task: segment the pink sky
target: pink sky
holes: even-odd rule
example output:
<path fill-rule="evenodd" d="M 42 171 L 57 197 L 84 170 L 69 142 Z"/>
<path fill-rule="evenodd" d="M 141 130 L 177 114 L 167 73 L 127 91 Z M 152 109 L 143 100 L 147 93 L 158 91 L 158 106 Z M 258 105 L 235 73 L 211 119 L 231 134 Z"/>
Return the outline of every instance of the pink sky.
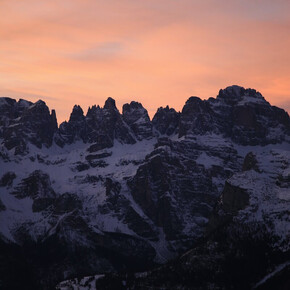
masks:
<path fill-rule="evenodd" d="M 98 104 L 102 106 L 108 96 L 115 99 L 120 110 L 123 104 L 132 100 L 141 102 L 152 117 L 158 107 L 168 105 L 180 110 L 188 98 L 193 95 L 206 99 L 217 94 L 220 88 L 235 84 L 254 88 L 261 92 L 270 103 L 290 111 L 290 0 L 284 0 L 156 0 L 49 0 L 45 1 L 27 0 L 0 0 L 0 95 L 33 100 L 43 99 L 51 109 L 56 109 L 59 122 L 68 119 L 74 103 L 81 105 L 85 113 L 89 105 Z"/>

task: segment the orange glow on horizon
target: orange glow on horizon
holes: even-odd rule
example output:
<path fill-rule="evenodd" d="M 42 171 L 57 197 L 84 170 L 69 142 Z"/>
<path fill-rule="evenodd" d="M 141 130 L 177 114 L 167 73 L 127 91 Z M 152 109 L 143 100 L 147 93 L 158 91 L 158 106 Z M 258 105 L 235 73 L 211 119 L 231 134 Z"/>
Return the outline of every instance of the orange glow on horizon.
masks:
<path fill-rule="evenodd" d="M 10 96 L 16 98 L 24 98 L 33 101 L 43 99 L 51 109 L 56 109 L 58 123 L 68 119 L 74 104 L 80 104 L 86 114 L 88 106 L 95 104 L 103 105 L 108 96 L 114 98 L 120 111 L 123 104 L 133 100 L 141 102 L 152 118 L 158 107 L 168 105 L 179 111 L 190 96 L 195 95 L 205 99 L 216 96 L 220 88 L 235 84 L 257 89 L 272 104 L 290 111 L 290 17 L 290 1 L 282 0 L 273 1 L 267 0 L 260 1 L 240 0 L 230 1 L 200 0 L 195 1 L 187 0 L 176 1 L 170 0 L 146 1 L 126 0 L 122 1 L 110 0 L 41 1 L 31 0 L 24 1 L 10 0 L 2 0 L 0 6 L 0 96 Z"/>

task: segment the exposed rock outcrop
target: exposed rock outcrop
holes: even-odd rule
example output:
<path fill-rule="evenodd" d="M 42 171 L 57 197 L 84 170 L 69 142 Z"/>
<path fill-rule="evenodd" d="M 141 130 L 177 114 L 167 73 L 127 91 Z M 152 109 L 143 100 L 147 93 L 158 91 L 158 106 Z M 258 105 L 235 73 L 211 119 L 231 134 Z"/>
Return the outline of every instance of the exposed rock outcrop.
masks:
<path fill-rule="evenodd" d="M 0 180 L 0 186 L 4 187 L 7 186 L 11 186 L 13 184 L 13 180 L 16 178 L 16 174 L 13 172 L 9 171 L 5 173 Z"/>
<path fill-rule="evenodd" d="M 61 124 L 55 138 L 55 142 L 62 147 L 66 144 L 70 144 L 79 140 L 81 140 L 85 143 L 92 144 L 89 149 L 90 152 L 94 152 L 106 148 L 111 148 L 114 144 L 114 140 L 124 144 L 133 144 L 136 142 L 133 134 L 119 112 L 116 107 L 115 102 L 112 98 L 108 98 L 105 103 L 104 107 L 102 108 L 94 106 L 89 108 L 86 116 L 83 115 L 83 111 L 79 106 L 75 106 L 71 115 L 69 122 L 65 122 Z"/>
<path fill-rule="evenodd" d="M 142 104 L 133 101 L 129 104 L 127 104 L 123 105 L 123 110 L 122 115 L 124 120 L 132 130 L 139 141 L 144 139 L 148 139 L 152 137 L 152 125 L 149 118 L 147 110 L 142 106 Z"/>
<path fill-rule="evenodd" d="M 185 105 L 182 110 L 180 118 L 179 129 L 179 137 L 190 134 L 195 134 L 199 135 L 204 134 L 207 132 L 213 132 L 218 133 L 217 128 L 215 115 L 207 101 L 203 101 L 197 97 L 192 97 L 187 100 Z"/>
<path fill-rule="evenodd" d="M 0 103 L 0 111 L 4 111 L 0 122 L 2 125 L 0 131 L 0 136 L 2 136 L 5 147 L 9 150 L 15 148 L 15 154 L 23 154 L 28 151 L 27 143 L 30 143 L 40 148 L 44 145 L 49 148 L 52 144 L 53 136 L 57 129 L 57 122 L 55 112 L 54 110 L 50 113 L 48 108 L 44 102 L 40 100 L 33 104 L 23 100 L 16 101 L 8 98 L 3 98 Z"/>
<path fill-rule="evenodd" d="M 250 170 L 254 170 L 258 172 L 259 172 L 259 169 L 258 162 L 255 155 L 251 152 L 249 152 L 246 156 L 244 160 L 243 166 L 242 170 L 245 171 Z"/>
<path fill-rule="evenodd" d="M 227 216 L 231 216 L 231 218 L 215 224 L 209 231 L 207 236 L 203 237 L 195 247 L 178 258 L 165 265 L 138 275 L 108 274 L 98 280 L 95 279 L 96 287 L 118 287 L 123 284 L 132 289 L 137 288 L 141 289 L 146 287 L 172 289 L 272 289 L 281 287 L 287 289 L 289 282 L 290 249 L 289 238 L 290 231 L 289 224 L 289 186 L 287 191 L 281 191 L 275 183 L 274 175 L 289 173 L 289 151 L 276 151 L 271 153 L 259 153 L 256 157 L 261 167 L 262 172 L 257 172 L 253 170 L 234 174 L 226 184 L 220 201 L 215 209 L 213 219 L 219 217 L 220 221 Z"/>
<path fill-rule="evenodd" d="M 45 210 L 48 207 L 53 204 L 56 195 L 52 187 L 49 175 L 39 170 L 36 170 L 30 174 L 27 178 L 23 179 L 19 185 L 15 189 L 11 194 L 20 199 L 27 197 L 33 198 L 33 204 L 32 206 L 33 212 L 37 212 Z"/>
<path fill-rule="evenodd" d="M 71 114 L 68 122 L 64 121 L 66 122 L 61 123 L 59 128 L 54 139 L 57 145 L 61 146 L 62 147 L 66 144 L 72 144 L 72 143 L 80 140 L 85 141 L 86 141 L 87 130 L 87 126 L 85 120 L 85 119 L 82 108 L 80 106 L 76 105 L 75 105 Z"/>
<path fill-rule="evenodd" d="M 156 131 L 162 135 L 166 135 L 169 136 L 177 133 L 178 129 L 179 121 L 180 117 L 180 113 L 177 113 L 174 108 L 169 108 L 167 105 L 165 108 L 161 107 L 158 109 L 152 120 L 153 127 L 157 130 Z"/>

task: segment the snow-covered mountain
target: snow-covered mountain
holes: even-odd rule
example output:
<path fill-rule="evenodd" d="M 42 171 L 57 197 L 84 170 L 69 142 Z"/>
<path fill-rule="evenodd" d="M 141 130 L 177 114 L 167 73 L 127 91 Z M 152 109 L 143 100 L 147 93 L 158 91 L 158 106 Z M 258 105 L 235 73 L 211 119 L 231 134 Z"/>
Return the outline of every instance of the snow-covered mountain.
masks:
<path fill-rule="evenodd" d="M 111 274 L 93 277 L 87 277 L 82 280 L 71 280 L 60 283 L 57 289 L 65 289 L 69 286 L 79 287 L 83 285 L 88 289 L 103 289 L 105 285 L 109 289 L 244 289 L 289 289 L 290 281 L 289 273 L 290 267 L 290 218 L 289 214 L 290 198 L 290 155 L 288 150 L 272 149 L 247 154 L 241 171 L 234 174 L 226 183 L 219 200 L 211 216 L 204 236 L 195 247 L 180 257 L 156 269 L 140 273 L 130 274 Z"/>
<path fill-rule="evenodd" d="M 289 217 L 290 187 L 289 183 L 290 123 L 288 114 L 283 110 L 270 105 L 256 90 L 233 86 L 220 91 L 217 97 L 204 101 L 196 97 L 189 98 L 181 113 L 169 108 L 159 108 L 151 122 L 146 110 L 140 103 L 132 102 L 123 106 L 122 115 L 118 110 L 114 100 L 109 98 L 103 107 L 91 106 L 85 116 L 81 106 L 75 105 L 68 121 L 57 126 L 55 111 L 50 111 L 43 101 L 33 102 L 0 97 L 0 280 L 4 288 L 9 286 L 17 288 L 18 282 L 11 278 L 16 274 L 27 287 L 46 289 L 65 279 L 115 271 L 142 271 L 176 257 L 191 248 L 200 247 L 200 239 L 222 225 L 231 224 L 235 228 L 250 223 L 265 226 L 265 231 L 277 239 L 268 246 L 289 254 Z"/>

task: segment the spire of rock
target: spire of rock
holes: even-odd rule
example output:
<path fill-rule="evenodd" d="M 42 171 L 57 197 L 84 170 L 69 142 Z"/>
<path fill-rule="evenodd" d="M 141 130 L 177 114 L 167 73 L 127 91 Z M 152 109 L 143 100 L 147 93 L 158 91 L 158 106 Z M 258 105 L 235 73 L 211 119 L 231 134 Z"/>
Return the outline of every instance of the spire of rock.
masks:
<path fill-rule="evenodd" d="M 10 149 L 15 148 L 15 154 L 24 154 L 27 150 L 27 142 L 29 142 L 40 148 L 44 145 L 49 148 L 52 144 L 53 136 L 57 129 L 57 125 L 56 116 L 54 110 L 50 115 L 49 109 L 43 100 L 39 100 L 33 104 L 33 103 L 23 100 L 15 101 L 13 102 L 5 102 L 10 104 L 9 108 L 5 105 L 8 110 L 8 116 L 4 117 L 6 118 L 5 125 L 2 129 L 3 133 L 5 147 L 10 150 Z M 9 115 L 9 121 L 7 118 Z"/>
<path fill-rule="evenodd" d="M 149 116 L 147 110 L 141 105 L 143 104 L 133 101 L 129 104 L 128 103 L 123 105 L 123 110 L 122 115 L 124 120 L 132 130 L 136 136 L 138 140 L 147 139 L 152 137 L 152 127 Z"/>
<path fill-rule="evenodd" d="M 82 109 L 79 105 L 75 105 L 73 108 L 73 110 L 70 116 L 70 117 L 69 121 L 72 122 L 78 121 L 84 118 L 83 110 Z"/>
<path fill-rule="evenodd" d="M 74 142 L 74 141 L 81 140 L 85 143 L 87 141 L 86 134 L 87 127 L 86 126 L 85 119 L 82 108 L 78 105 L 74 105 L 69 121 L 61 123 L 59 128 L 56 134 L 54 139 L 55 139 L 56 144 L 62 147 L 66 144 L 70 144 Z"/>
<path fill-rule="evenodd" d="M 164 108 L 162 107 L 158 108 L 158 109 L 153 118 L 152 121 L 153 126 L 157 131 L 158 132 L 163 135 L 164 134 L 169 136 L 177 132 L 179 122 L 180 114 L 175 111 L 175 109 L 171 108 L 170 109 L 168 105 Z"/>
<path fill-rule="evenodd" d="M 51 124 L 52 128 L 54 128 L 55 132 L 58 128 L 57 120 L 56 116 L 56 113 L 54 109 L 52 109 L 51 114 Z"/>
<path fill-rule="evenodd" d="M 213 116 L 214 114 L 208 102 L 204 101 L 197 97 L 190 97 L 187 101 L 185 105 L 182 110 L 179 126 L 179 137 L 189 134 L 199 134 L 197 135 L 204 134 L 205 132 L 214 131 L 214 126 L 215 121 Z"/>
<path fill-rule="evenodd" d="M 110 97 L 106 100 L 104 107 L 104 109 L 113 110 L 117 109 L 116 107 L 115 100 Z"/>

